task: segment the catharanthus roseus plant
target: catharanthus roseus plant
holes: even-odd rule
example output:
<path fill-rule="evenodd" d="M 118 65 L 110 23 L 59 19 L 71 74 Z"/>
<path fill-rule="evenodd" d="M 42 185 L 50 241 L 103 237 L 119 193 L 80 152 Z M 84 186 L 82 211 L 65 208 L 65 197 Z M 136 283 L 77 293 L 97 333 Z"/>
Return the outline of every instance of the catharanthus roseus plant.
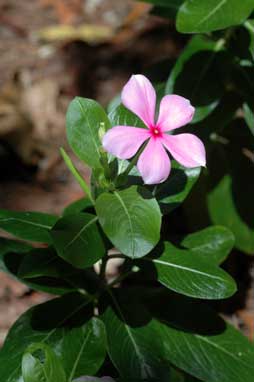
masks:
<path fill-rule="evenodd" d="M 235 281 L 221 266 L 235 245 L 252 253 L 252 232 L 247 219 L 243 222 L 244 207 L 234 204 L 238 190 L 232 168 L 236 154 L 238 174 L 246 160 L 242 153 L 250 155 L 250 138 L 244 150 L 237 150 L 240 140 L 237 135 L 231 143 L 235 123 L 244 129 L 243 115 L 250 126 L 253 117 L 248 96 L 244 101 L 244 94 L 251 91 L 247 85 L 236 97 L 238 90 L 230 75 L 247 71 L 253 56 L 250 51 L 244 59 L 242 48 L 232 68 L 220 77 L 223 65 L 233 59 L 232 51 L 227 57 L 227 49 L 233 45 L 233 52 L 239 52 L 231 39 L 231 31 L 225 35 L 217 33 L 211 39 L 195 36 L 189 42 L 173 68 L 166 84 L 160 84 L 164 94 L 160 102 L 156 102 L 156 91 L 148 78 L 140 74 L 133 75 L 122 90 L 121 101 L 112 103 L 109 114 L 94 100 L 77 97 L 70 103 L 66 118 L 67 138 L 72 151 L 92 171 L 89 184 L 78 172 L 67 153 L 62 148 L 61 153 L 68 167 L 84 191 L 84 197 L 66 207 L 60 216 L 33 212 L 17 212 L 0 210 L 0 227 L 16 238 L 0 240 L 0 268 L 35 290 L 44 291 L 55 295 L 51 301 L 33 307 L 23 314 L 11 328 L 0 354 L 0 370 L 1 382 L 131 382 L 151 381 L 174 382 L 252 382 L 254 373 L 254 347 L 244 336 L 216 312 L 214 300 L 223 300 L 234 295 L 237 289 Z M 250 3 L 237 15 L 230 11 L 227 18 L 228 2 L 208 1 L 197 4 L 195 0 L 159 2 L 150 0 L 158 5 L 155 11 L 175 16 L 177 11 L 177 24 L 183 32 L 209 32 L 242 22 L 254 8 Z M 220 8 L 228 21 L 223 27 L 221 16 L 214 20 Z M 223 128 L 229 124 L 230 134 L 223 136 Z M 242 119 L 234 121 L 236 108 Z M 203 196 L 207 183 L 211 190 Z M 225 107 L 225 101 L 231 99 L 230 107 Z M 188 16 L 193 11 L 194 24 Z M 229 162 L 228 172 L 224 172 L 224 166 Z M 208 202 L 210 210 L 203 210 Z M 209 182 L 214 175 L 216 182 Z M 253 23 L 248 21 L 250 31 Z M 212 226 L 211 221 L 220 222 Z"/>

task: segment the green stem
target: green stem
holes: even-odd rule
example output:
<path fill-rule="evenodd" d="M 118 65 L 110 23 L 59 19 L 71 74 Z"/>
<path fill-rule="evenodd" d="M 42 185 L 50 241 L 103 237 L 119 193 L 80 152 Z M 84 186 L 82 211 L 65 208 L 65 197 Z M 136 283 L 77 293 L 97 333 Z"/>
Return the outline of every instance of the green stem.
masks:
<path fill-rule="evenodd" d="M 93 198 L 89 187 L 74 165 L 72 162 L 71 158 L 68 155 L 63 148 L 60 148 L 60 151 L 63 158 L 66 164 L 70 171 L 73 175 L 77 181 L 84 192 L 88 197 L 94 206 L 95 202 Z"/>

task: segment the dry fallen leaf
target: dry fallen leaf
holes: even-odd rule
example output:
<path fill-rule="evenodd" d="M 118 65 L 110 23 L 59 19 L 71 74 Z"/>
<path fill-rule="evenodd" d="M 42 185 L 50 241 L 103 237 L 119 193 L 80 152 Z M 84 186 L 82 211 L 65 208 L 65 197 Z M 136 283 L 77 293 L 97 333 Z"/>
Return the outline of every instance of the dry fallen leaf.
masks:
<path fill-rule="evenodd" d="M 76 27 L 68 25 L 57 25 L 44 28 L 38 31 L 33 35 L 38 38 L 50 42 L 54 41 L 75 40 L 82 40 L 86 42 L 93 43 L 103 42 L 107 41 L 114 36 L 115 33 L 112 27 L 94 24 L 87 24 Z"/>

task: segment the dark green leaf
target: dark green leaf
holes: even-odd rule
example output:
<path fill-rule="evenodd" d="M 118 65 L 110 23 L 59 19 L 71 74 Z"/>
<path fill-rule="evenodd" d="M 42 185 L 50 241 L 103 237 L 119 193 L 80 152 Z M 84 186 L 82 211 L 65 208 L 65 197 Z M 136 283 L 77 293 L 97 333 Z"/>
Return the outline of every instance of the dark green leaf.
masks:
<path fill-rule="evenodd" d="M 254 137 L 254 112 L 246 102 L 243 106 L 244 117 L 245 121 L 248 126 L 250 130 Z"/>
<path fill-rule="evenodd" d="M 240 216 L 232 194 L 232 179 L 230 175 L 226 175 L 219 183 L 216 188 L 209 193 L 208 198 L 208 206 L 210 215 L 212 220 L 215 224 L 219 224 L 223 225 L 227 227 L 234 233 L 236 240 L 236 246 L 241 250 L 249 254 L 254 254 L 254 234 L 253 230 Z"/>
<path fill-rule="evenodd" d="M 69 215 L 62 218 L 55 225 L 50 233 L 52 238 L 52 241 L 56 249 L 59 256 L 77 268 L 86 268 L 92 265 L 100 259 L 105 253 L 103 242 L 98 230 L 96 223 L 98 219 L 96 216 L 86 213 L 80 213 L 76 215 Z"/>
<path fill-rule="evenodd" d="M 165 298 L 157 295 L 156 308 L 153 312 L 159 318 L 161 322 L 156 321 L 158 328 L 158 337 L 161 338 L 161 347 L 165 346 L 165 358 L 179 368 L 196 377 L 207 382 L 252 382 L 254 370 L 254 347 L 245 336 L 231 326 L 227 324 L 210 309 L 199 302 L 192 299 L 182 298 L 178 296 L 169 296 Z"/>
<path fill-rule="evenodd" d="M 75 378 L 82 376 L 80 375 L 90 374 L 92 375 L 96 373 L 98 369 L 98 363 L 100 365 L 105 356 L 105 331 L 103 323 L 98 318 L 94 318 L 81 327 L 72 329 L 63 337 L 62 352 L 62 361 L 67 372 L 69 369 L 68 378 L 70 382 Z"/>
<path fill-rule="evenodd" d="M 252 19 L 250 20 L 249 18 L 244 24 L 246 28 L 249 32 L 250 36 L 249 51 L 253 61 L 254 57 L 254 20 Z"/>
<path fill-rule="evenodd" d="M 254 222 L 253 218 L 254 214 L 253 196 L 254 192 L 254 183 L 250 181 L 253 174 L 253 161 L 254 141 L 253 136 L 243 120 L 238 118 L 229 125 L 222 133 L 221 138 L 224 144 L 219 142 L 215 144 L 208 161 L 209 171 L 209 188 L 207 197 L 209 214 L 212 222 L 215 224 L 223 225 L 229 228 L 235 236 L 235 244 L 237 248 L 249 254 L 254 254 Z"/>
<path fill-rule="evenodd" d="M 182 240 L 181 245 L 186 248 L 190 250 L 191 253 L 197 254 L 203 257 L 203 256 L 209 261 L 214 262 L 218 264 L 222 263 L 226 258 L 232 249 L 234 245 L 235 241 L 234 236 L 230 230 L 225 227 L 221 226 L 212 226 L 202 230 L 188 235 Z"/>
<path fill-rule="evenodd" d="M 66 376 L 59 359 L 51 348 L 47 345 L 43 343 L 36 343 L 30 345 L 23 356 L 22 361 L 22 375 L 25 382 L 66 382 Z M 41 351 L 43 356 L 43 360 L 39 359 L 34 353 Z"/>
<path fill-rule="evenodd" d="M 180 8 L 177 17 L 176 27 L 179 32 L 186 33 L 205 33 L 226 28 L 235 25 L 242 24 L 251 13 L 254 8 L 253 0 L 246 0 L 242 2 L 238 0 L 208 0 L 204 1 L 196 0 L 185 0 L 184 4 Z"/>
<path fill-rule="evenodd" d="M 146 128 L 146 127 L 142 121 L 137 116 L 127 109 L 121 104 L 111 111 L 108 116 L 112 126 L 123 125 L 138 127 L 142 127 Z"/>
<path fill-rule="evenodd" d="M 10 274 L 11 276 L 25 284 L 29 287 L 36 290 L 42 291 L 56 295 L 66 293 L 76 289 L 73 285 L 69 283 L 69 280 L 64 281 L 63 279 L 54 277 L 60 270 L 51 262 L 47 265 L 48 258 L 54 256 L 47 248 L 41 249 L 35 249 L 22 243 L 14 242 L 15 241 L 1 239 L 0 248 L 0 269 L 6 273 Z M 31 255 L 35 255 L 39 253 L 39 258 L 31 260 Z M 31 280 L 23 276 L 32 276 Z M 44 258 L 45 254 L 46 261 Z M 39 261 L 43 259 L 43 261 Z"/>
<path fill-rule="evenodd" d="M 118 303 L 114 296 L 115 313 L 112 308 L 108 308 L 103 315 L 103 321 L 106 327 L 108 350 L 110 358 L 118 370 L 120 374 L 124 379 L 133 381 L 146 380 L 165 382 L 169 380 L 164 378 L 165 373 L 169 375 L 170 367 L 163 358 L 163 354 L 164 350 L 155 327 L 148 322 L 143 321 L 144 318 L 139 306 L 137 306 L 137 312 L 139 316 L 133 319 L 138 321 L 131 326 L 129 322 L 129 317 L 122 307 Z M 136 304 L 131 308 L 136 311 Z"/>
<path fill-rule="evenodd" d="M 99 319 L 91 318 L 93 309 L 91 302 L 88 298 L 77 293 L 72 293 L 37 306 L 30 309 L 20 317 L 12 327 L 8 335 L 0 354 L 0 368 L 1 382 L 21 382 L 21 361 L 23 353 L 30 344 L 36 342 L 42 342 L 50 346 L 60 358 L 69 382 L 73 371 L 75 375 L 92 374 L 98 370 L 104 360 L 105 354 L 105 336 L 103 326 Z M 69 350 L 64 343 L 64 340 L 68 342 L 73 354 L 68 354 Z M 97 356 L 90 362 L 89 352 Z M 80 329 L 80 341 L 77 341 L 77 334 Z M 89 333 L 87 340 L 82 342 Z M 74 342 L 69 343 L 72 337 Z M 81 353 L 81 341 L 83 346 Z M 80 352 L 80 358 L 77 356 Z"/>
<path fill-rule="evenodd" d="M 159 206 L 157 202 L 147 191 L 144 199 L 141 195 L 144 190 L 138 189 L 135 185 L 129 188 L 121 191 L 115 191 L 112 193 L 102 193 L 96 201 L 95 208 L 101 225 L 105 233 L 115 246 L 124 254 L 132 258 L 138 258 L 143 256 L 152 250 L 159 240 L 160 236 L 161 218 L 161 214 Z"/>
<path fill-rule="evenodd" d="M 0 228 L 10 233 L 19 238 L 36 242 L 41 242 L 50 243 L 51 241 L 49 231 L 56 222 L 58 218 L 52 215 L 36 212 L 19 212 L 4 210 L 0 210 Z"/>
<path fill-rule="evenodd" d="M 76 155 L 90 166 L 95 168 L 101 166 L 100 161 L 100 150 L 101 144 L 98 133 L 102 123 L 105 130 L 111 128 L 106 114 L 102 107 L 96 102 L 94 100 L 77 97 L 70 103 L 66 116 L 67 136 L 69 144 Z"/>
<path fill-rule="evenodd" d="M 167 242 L 164 250 L 162 256 L 153 260 L 158 273 L 158 278 L 161 283 L 170 289 L 188 296 L 193 297 L 207 299 L 221 299 L 226 298 L 232 295 L 236 292 L 236 285 L 233 279 L 225 272 L 214 264 L 211 263 L 202 256 L 195 254 L 194 256 L 191 251 L 179 249 L 173 246 L 171 243 Z"/>
<path fill-rule="evenodd" d="M 179 94 L 191 100 L 196 109 L 192 123 L 197 123 L 205 118 L 215 109 L 222 94 L 223 83 L 223 79 L 220 73 L 223 58 L 219 53 L 223 47 L 221 41 L 215 42 L 202 36 L 195 36 L 190 41 L 185 48 L 183 52 L 177 60 L 175 65 L 171 71 L 166 86 L 166 94 Z M 191 79 L 188 73 L 192 73 Z"/>
<path fill-rule="evenodd" d="M 156 192 L 155 196 L 158 201 L 163 209 L 164 212 L 170 212 L 181 204 L 185 199 L 188 195 L 192 188 L 196 182 L 200 174 L 200 167 L 190 169 L 184 168 L 174 161 L 172 161 L 172 168 L 171 172 L 167 181 L 162 184 L 157 186 Z"/>
<path fill-rule="evenodd" d="M 82 198 L 80 199 L 75 201 L 69 205 L 64 209 L 63 214 L 65 216 L 70 215 L 74 215 L 84 211 L 87 209 L 92 208 L 93 206 L 91 202 L 88 198 Z"/>

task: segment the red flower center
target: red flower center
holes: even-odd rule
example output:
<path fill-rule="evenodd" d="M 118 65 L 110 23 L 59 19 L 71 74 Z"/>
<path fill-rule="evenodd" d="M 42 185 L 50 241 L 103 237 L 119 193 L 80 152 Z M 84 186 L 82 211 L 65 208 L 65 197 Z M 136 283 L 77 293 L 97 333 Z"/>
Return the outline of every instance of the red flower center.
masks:
<path fill-rule="evenodd" d="M 162 133 L 159 127 L 157 126 L 151 126 L 150 128 L 150 132 L 153 137 L 155 138 L 162 137 Z"/>

